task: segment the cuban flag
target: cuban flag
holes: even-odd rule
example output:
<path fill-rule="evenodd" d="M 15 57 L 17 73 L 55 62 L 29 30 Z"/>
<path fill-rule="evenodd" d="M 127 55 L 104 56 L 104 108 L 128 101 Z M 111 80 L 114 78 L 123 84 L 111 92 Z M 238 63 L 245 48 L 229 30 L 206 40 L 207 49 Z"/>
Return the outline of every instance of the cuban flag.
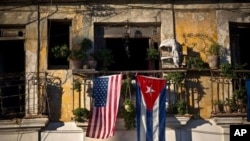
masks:
<path fill-rule="evenodd" d="M 165 131 L 166 113 L 165 109 L 166 95 L 166 80 L 160 78 L 150 77 L 138 75 L 136 78 L 136 119 L 137 141 L 165 141 Z"/>

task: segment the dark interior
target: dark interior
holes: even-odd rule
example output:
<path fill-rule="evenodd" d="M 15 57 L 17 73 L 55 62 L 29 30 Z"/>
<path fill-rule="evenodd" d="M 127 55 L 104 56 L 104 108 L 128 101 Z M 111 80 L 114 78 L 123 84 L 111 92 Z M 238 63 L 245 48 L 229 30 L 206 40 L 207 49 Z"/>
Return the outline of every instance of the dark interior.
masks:
<path fill-rule="evenodd" d="M 149 46 L 149 38 L 131 38 L 127 39 L 123 38 L 106 38 L 106 46 L 107 48 L 112 50 L 112 53 L 114 58 L 114 62 L 109 68 L 109 70 L 147 70 L 148 68 L 148 61 L 146 60 L 147 54 L 146 55 L 146 50 Z"/>
<path fill-rule="evenodd" d="M 250 24 L 248 23 L 230 23 L 230 38 L 231 52 L 232 64 L 235 66 L 239 65 L 243 65 L 244 67 L 242 68 L 246 69 L 250 69 L 250 65 L 249 48 L 249 40 L 250 28 Z"/>
<path fill-rule="evenodd" d="M 250 48 L 249 45 L 249 41 L 250 37 L 249 39 L 250 29 L 250 24 L 249 27 L 241 28 L 237 29 L 239 30 L 239 44 L 241 56 L 240 60 L 241 64 L 247 63 L 247 67 L 246 65 L 245 69 L 250 69 L 250 64 L 249 49 Z"/>
<path fill-rule="evenodd" d="M 0 73 L 9 73 L 24 72 L 25 61 L 24 56 L 24 41 L 22 40 L 8 40 L 6 41 L 0 41 Z"/>

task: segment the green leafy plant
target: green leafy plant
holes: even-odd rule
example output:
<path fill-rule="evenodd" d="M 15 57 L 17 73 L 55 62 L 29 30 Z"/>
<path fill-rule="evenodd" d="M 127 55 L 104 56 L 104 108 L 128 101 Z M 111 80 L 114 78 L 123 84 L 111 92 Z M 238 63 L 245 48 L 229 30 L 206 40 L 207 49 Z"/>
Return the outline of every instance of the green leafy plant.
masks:
<path fill-rule="evenodd" d="M 85 58 L 87 58 L 87 52 L 92 46 L 92 42 L 91 40 L 87 38 L 83 38 L 83 39 L 80 44 L 80 48 L 78 49 L 72 49 L 70 52 L 69 57 L 68 55 L 68 60 L 72 59 L 75 60 L 73 59 L 81 60 Z"/>
<path fill-rule="evenodd" d="M 247 98 L 246 95 L 246 89 L 244 88 L 240 88 L 233 91 L 233 97 L 236 99 L 246 99 Z"/>
<path fill-rule="evenodd" d="M 214 100 L 213 101 L 213 105 L 216 105 L 223 104 L 223 101 L 221 100 L 216 100 L 218 99 Z"/>
<path fill-rule="evenodd" d="M 224 112 L 231 113 L 236 111 L 237 109 L 235 101 L 233 98 L 226 98 L 223 103 L 224 107 Z"/>
<path fill-rule="evenodd" d="M 213 109 L 214 107 L 213 112 L 216 113 L 222 113 L 223 111 L 223 101 L 218 99 L 214 100 L 213 101 Z"/>
<path fill-rule="evenodd" d="M 124 104 L 123 102 L 123 107 L 121 113 L 122 118 L 124 119 L 125 127 L 127 130 L 134 129 L 136 125 L 136 120 L 135 122 L 136 114 L 135 107 L 131 100 L 132 99 L 125 99 Z"/>
<path fill-rule="evenodd" d="M 150 60 L 155 60 L 159 59 L 160 54 L 158 50 L 154 48 L 150 47 L 148 48 L 147 49 L 147 59 Z"/>
<path fill-rule="evenodd" d="M 87 120 L 88 118 L 89 120 L 90 112 L 87 108 L 75 108 L 77 109 L 73 110 L 73 115 L 75 115 L 75 121 L 79 122 L 83 122 Z"/>
<path fill-rule="evenodd" d="M 181 115 L 183 115 L 187 113 L 186 102 L 183 100 L 179 100 L 176 104 L 177 109 L 177 113 Z"/>
<path fill-rule="evenodd" d="M 82 91 L 81 90 L 81 83 L 80 79 L 74 79 L 73 82 L 73 88 L 72 89 L 77 91 L 78 92 Z"/>
<path fill-rule="evenodd" d="M 192 68 L 200 70 L 205 68 L 205 64 L 200 57 L 196 56 L 188 56 L 187 59 L 187 66 L 190 68 Z"/>
<path fill-rule="evenodd" d="M 235 70 L 234 72 L 234 68 L 231 64 L 227 63 L 221 63 L 219 67 L 222 75 L 225 77 L 230 79 L 235 77 L 236 75 Z"/>
<path fill-rule="evenodd" d="M 52 48 L 51 47 L 51 52 L 52 52 L 55 58 L 63 58 L 68 56 L 70 51 L 67 45 L 65 44 L 61 45 L 58 45 Z"/>
<path fill-rule="evenodd" d="M 188 113 L 188 108 L 187 110 L 186 102 L 184 100 L 180 100 L 175 103 L 170 105 L 167 110 L 168 113 L 173 114 L 183 115 Z"/>
<path fill-rule="evenodd" d="M 102 48 L 104 49 L 100 49 L 94 52 L 94 57 L 97 62 L 97 66 L 100 67 L 98 68 L 104 71 L 108 70 L 108 66 L 109 66 L 113 63 L 114 63 L 113 55 L 111 50 L 106 48 Z"/>
<path fill-rule="evenodd" d="M 220 55 L 220 51 L 222 46 L 216 42 L 213 42 L 208 49 L 208 53 L 211 55 L 219 56 Z"/>
<path fill-rule="evenodd" d="M 123 103 L 123 107 L 121 109 L 121 115 L 124 120 L 125 126 L 126 129 L 130 130 L 135 128 L 135 115 L 136 117 L 135 107 L 131 99 L 132 99 L 132 94 L 134 90 L 131 77 L 127 74 L 125 79 L 123 81 L 122 85 L 121 94 L 123 97 L 124 101 Z"/>
<path fill-rule="evenodd" d="M 171 73 L 167 73 L 167 75 L 165 77 L 167 81 L 170 81 L 175 84 L 180 84 L 184 79 L 184 75 L 180 72 L 169 72 Z"/>
<path fill-rule="evenodd" d="M 235 101 L 237 109 L 237 112 L 245 112 L 247 101 L 247 97 L 246 90 L 245 88 L 241 88 L 240 86 L 240 88 L 233 91 L 233 97 Z"/>

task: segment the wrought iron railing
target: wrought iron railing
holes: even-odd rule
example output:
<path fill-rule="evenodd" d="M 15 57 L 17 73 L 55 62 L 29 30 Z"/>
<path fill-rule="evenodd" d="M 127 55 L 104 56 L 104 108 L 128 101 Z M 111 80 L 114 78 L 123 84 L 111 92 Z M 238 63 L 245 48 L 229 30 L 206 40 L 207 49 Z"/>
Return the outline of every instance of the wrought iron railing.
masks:
<path fill-rule="evenodd" d="M 151 76 L 159 78 L 163 78 L 167 80 L 166 88 L 167 88 L 166 110 L 167 111 L 174 114 L 185 114 L 189 112 L 188 105 L 188 99 L 186 89 L 186 76 L 187 70 L 181 69 L 175 69 L 171 70 L 155 70 L 141 71 L 143 70 L 137 71 L 106 71 L 104 72 L 100 71 L 78 70 L 74 70 L 73 72 L 74 76 L 74 80 L 80 81 L 82 82 L 81 87 L 81 91 L 76 92 L 80 95 L 79 102 L 78 100 L 79 105 L 73 109 L 75 109 L 79 107 L 86 107 L 88 108 L 91 104 L 92 100 L 91 96 L 92 88 L 93 83 L 92 80 L 94 76 L 100 76 L 114 74 L 118 74 L 122 73 L 124 77 L 124 80 L 129 77 L 132 79 L 131 83 L 132 89 L 131 87 L 132 93 L 132 100 L 135 99 L 135 79 L 136 75 L 140 75 Z M 124 96 L 125 90 L 122 89 L 120 103 L 121 103 L 125 100 Z M 129 94 L 125 94 L 126 96 L 131 95 Z"/>
<path fill-rule="evenodd" d="M 136 71 L 124 71 L 120 72 L 116 71 L 108 71 L 104 72 L 98 71 L 78 70 L 74 70 L 73 73 L 75 78 L 80 76 L 82 80 L 82 92 L 78 92 L 83 94 L 83 98 L 78 102 L 80 107 L 88 107 L 91 103 L 92 100 L 90 95 L 91 95 L 92 80 L 94 76 L 122 73 L 130 76 L 134 79 L 137 74 L 152 76 L 160 78 L 167 78 L 167 92 L 166 109 L 168 113 L 173 114 L 180 114 L 184 115 L 187 114 L 191 114 L 199 117 L 201 113 L 202 108 L 211 109 L 211 116 L 228 116 L 233 115 L 242 116 L 246 116 L 244 109 L 240 110 L 233 110 L 232 109 L 230 113 L 223 109 L 220 111 L 215 111 L 215 100 L 220 101 L 226 105 L 226 100 L 233 97 L 235 92 L 236 91 L 242 88 L 245 88 L 244 80 L 250 75 L 250 71 L 244 70 L 235 70 L 235 77 L 231 79 L 226 78 L 221 74 L 219 70 L 212 70 L 208 69 L 204 70 L 197 70 L 175 69 L 171 69 L 167 70 L 158 70 Z M 204 103 L 201 107 L 201 101 L 204 101 L 204 96 L 209 95 L 205 98 L 211 98 L 211 104 L 207 103 L 204 108 Z M 236 109 L 237 107 L 236 99 L 233 99 L 233 102 L 231 103 L 231 107 Z M 179 81 L 173 80 L 177 78 L 178 72 L 181 76 L 183 78 Z M 86 100 L 89 96 L 89 103 L 86 103 Z M 171 79 L 165 76 L 173 76 Z M 244 95 L 246 95 L 246 91 L 244 91 Z M 206 86 L 203 85 L 206 83 Z M 83 105 L 80 104 L 83 103 Z M 205 100 L 206 101 L 210 100 Z"/>
<path fill-rule="evenodd" d="M 46 73 L 36 73 L 31 72 L 27 73 L 23 73 L 1 74 L 0 77 L 0 119 L 22 118 L 26 116 L 27 117 L 35 116 L 39 115 L 46 114 L 47 110 L 46 106 L 47 104 L 46 100 L 47 96 L 46 90 L 47 84 Z"/>
<path fill-rule="evenodd" d="M 211 115 L 214 116 L 226 116 L 228 115 L 233 116 L 231 115 L 238 116 L 245 116 L 247 111 L 246 112 L 247 106 L 247 89 L 245 81 L 250 77 L 250 71 L 248 70 L 233 70 L 230 75 L 226 75 L 222 72 L 219 70 L 214 70 L 212 71 L 211 72 L 211 95 L 212 111 Z"/>

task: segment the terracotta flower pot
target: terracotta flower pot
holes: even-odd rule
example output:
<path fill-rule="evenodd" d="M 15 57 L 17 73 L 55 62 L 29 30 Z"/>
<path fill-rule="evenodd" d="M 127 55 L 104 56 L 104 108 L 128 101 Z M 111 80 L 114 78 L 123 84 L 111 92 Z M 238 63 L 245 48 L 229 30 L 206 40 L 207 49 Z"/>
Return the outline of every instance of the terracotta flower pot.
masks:
<path fill-rule="evenodd" d="M 213 69 L 218 69 L 219 63 L 219 56 L 214 56 L 216 55 L 212 56 L 208 56 L 208 63 L 210 68 Z"/>

